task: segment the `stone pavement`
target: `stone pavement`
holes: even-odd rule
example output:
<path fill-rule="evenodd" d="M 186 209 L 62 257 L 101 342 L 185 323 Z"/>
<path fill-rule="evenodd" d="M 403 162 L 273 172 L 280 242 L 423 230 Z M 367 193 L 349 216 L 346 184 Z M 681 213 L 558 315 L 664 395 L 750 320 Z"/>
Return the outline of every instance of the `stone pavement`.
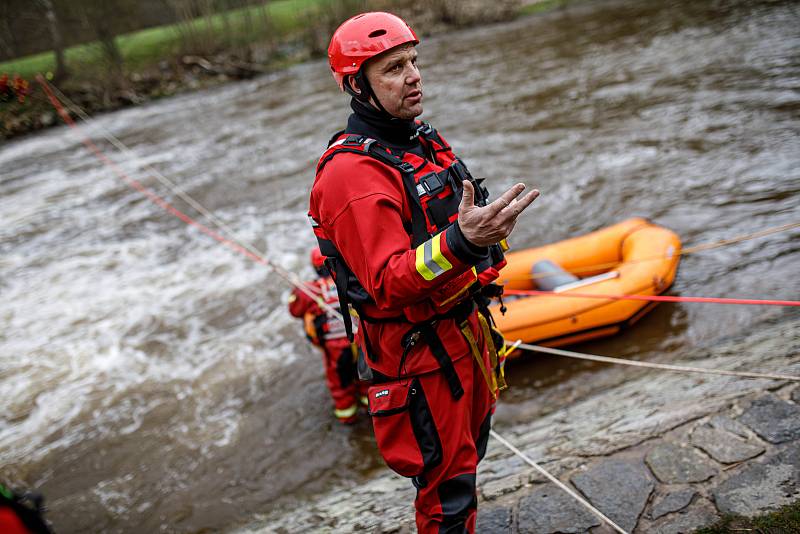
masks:
<path fill-rule="evenodd" d="M 715 522 L 724 512 L 751 516 L 800 499 L 800 383 L 634 370 L 617 366 L 596 370 L 590 375 L 591 391 L 569 396 L 562 406 L 541 408 L 532 398 L 530 408 L 499 405 L 495 430 L 564 483 L 568 483 L 629 533 L 686 533 Z M 495 440 L 490 440 L 489 451 L 479 467 L 478 533 L 602 533 L 614 531 Z M 408 481 L 385 470 L 365 482 L 354 482 L 318 498 L 299 509 L 271 511 L 236 533 L 357 532 L 384 533 L 413 533 L 413 489 Z M 721 369 L 758 371 L 800 375 L 800 319 L 791 319 L 671 363 Z M 580 384 L 569 385 L 578 392 Z"/>
<path fill-rule="evenodd" d="M 668 534 L 686 532 L 714 523 L 723 512 L 749 516 L 800 499 L 800 407 L 797 403 L 800 388 L 782 388 L 776 393 L 755 393 L 733 401 L 723 415 L 710 415 L 683 423 L 655 438 L 606 456 L 586 457 L 579 464 L 557 469 L 559 480 L 570 482 L 583 496 L 626 531 Z M 581 507 L 564 492 L 532 473 L 527 480 L 504 478 L 482 486 L 484 502 L 479 514 L 477 532 L 506 533 L 553 533 L 614 532 Z"/>

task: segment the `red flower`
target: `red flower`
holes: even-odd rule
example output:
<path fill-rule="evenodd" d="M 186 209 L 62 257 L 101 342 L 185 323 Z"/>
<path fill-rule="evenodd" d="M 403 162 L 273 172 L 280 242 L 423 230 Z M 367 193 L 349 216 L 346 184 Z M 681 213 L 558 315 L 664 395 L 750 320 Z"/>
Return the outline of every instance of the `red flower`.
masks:
<path fill-rule="evenodd" d="M 23 78 L 22 78 L 15 74 L 13 81 L 13 88 L 19 102 L 20 103 L 24 103 L 26 95 L 30 93 L 29 82 Z"/>

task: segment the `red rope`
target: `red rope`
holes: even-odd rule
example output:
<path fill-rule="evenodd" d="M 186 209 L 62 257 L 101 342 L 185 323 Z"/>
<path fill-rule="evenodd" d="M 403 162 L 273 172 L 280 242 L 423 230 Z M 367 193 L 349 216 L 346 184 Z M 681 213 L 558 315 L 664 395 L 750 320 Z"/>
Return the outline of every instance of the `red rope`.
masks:
<path fill-rule="evenodd" d="M 103 163 L 111 168 L 120 178 L 161 208 L 175 216 L 187 224 L 195 227 L 217 241 L 263 265 L 271 265 L 268 260 L 248 250 L 244 247 L 228 239 L 206 226 L 192 218 L 149 189 L 140 182 L 130 177 L 102 152 L 100 148 L 89 138 L 81 136 L 81 142 Z M 52 92 L 41 76 L 37 75 L 36 79 L 45 92 L 51 103 L 67 125 L 73 129 L 78 129 L 77 125 Z"/>
<path fill-rule="evenodd" d="M 550 296 L 580 298 L 589 298 L 613 300 L 633 300 L 663 302 L 682 302 L 749 305 L 797 306 L 800 306 L 800 301 L 778 300 L 746 299 L 707 297 L 656 296 L 646 295 L 617 295 L 564 292 L 559 293 L 551 291 L 527 290 L 520 290 L 506 289 L 503 295 L 538 296 Z"/>

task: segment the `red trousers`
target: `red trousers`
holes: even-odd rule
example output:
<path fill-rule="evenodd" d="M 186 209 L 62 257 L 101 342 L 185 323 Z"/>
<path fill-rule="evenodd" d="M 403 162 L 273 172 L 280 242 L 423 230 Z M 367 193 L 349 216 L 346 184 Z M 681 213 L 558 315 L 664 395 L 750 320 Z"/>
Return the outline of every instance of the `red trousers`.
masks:
<path fill-rule="evenodd" d="M 355 421 L 361 396 L 366 394 L 366 385 L 358 380 L 353 350 L 349 341 L 345 338 L 326 342 L 323 346 L 323 355 L 326 377 L 326 381 L 334 403 L 334 414 L 340 421 L 348 423 Z"/>
<path fill-rule="evenodd" d="M 494 410 L 494 400 L 473 355 L 467 355 L 452 363 L 465 393 L 456 401 L 443 373 L 438 371 L 376 385 L 369 388 L 369 400 L 375 434 L 379 449 L 390 468 L 402 475 L 410 477 L 418 491 L 415 503 L 417 528 L 421 534 L 474 532 L 477 511 L 476 478 L 477 464 L 485 453 L 489 435 L 491 416 Z M 488 353 L 484 350 L 484 364 L 489 368 Z"/>

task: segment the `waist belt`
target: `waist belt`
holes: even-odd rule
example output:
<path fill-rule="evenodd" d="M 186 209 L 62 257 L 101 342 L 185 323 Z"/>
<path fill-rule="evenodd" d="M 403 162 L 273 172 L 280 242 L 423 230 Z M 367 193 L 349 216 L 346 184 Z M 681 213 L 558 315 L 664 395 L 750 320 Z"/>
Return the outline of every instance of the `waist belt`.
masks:
<path fill-rule="evenodd" d="M 469 299 L 449 312 L 436 319 L 454 319 L 469 346 L 493 399 L 496 400 L 499 391 L 508 388 L 504 378 L 505 342 L 501 334 L 491 326 L 492 318 L 484 298 Z M 453 397 L 457 400 L 463 395 L 464 391 L 451 359 L 435 329 L 436 320 L 432 320 L 414 326 L 403 338 L 402 342 L 404 350 L 398 370 L 397 377 L 401 376 L 406 357 L 412 348 L 421 340 L 427 343 L 443 374 Z M 488 369 L 483 357 L 483 352 L 480 348 L 469 324 L 469 317 L 475 308 L 476 303 L 478 308 L 478 322 L 489 357 Z"/>
<path fill-rule="evenodd" d="M 391 377 L 370 369 L 370 376 L 373 384 L 384 383 L 401 378 L 407 356 L 416 344 L 420 342 L 427 343 L 447 382 L 452 395 L 457 400 L 463 395 L 464 391 L 451 359 L 436 331 L 435 327 L 439 321 L 453 319 L 456 323 L 468 344 L 493 398 L 497 399 L 497 393 L 507 387 L 504 377 L 504 367 L 506 352 L 505 341 L 502 335 L 493 325 L 494 321 L 488 308 L 489 297 L 502 295 L 502 288 L 488 286 L 477 291 L 446 313 L 435 316 L 424 322 L 415 324 L 406 332 L 401 341 L 403 351 L 396 376 Z M 489 370 L 485 365 L 482 352 L 479 348 L 468 322 L 469 317 L 477 305 L 478 319 L 484 341 L 489 352 Z M 384 322 L 393 321 L 389 319 Z"/>
<path fill-rule="evenodd" d="M 448 353 L 436 331 L 435 326 L 439 321 L 453 319 L 458 324 L 465 322 L 474 309 L 474 301 L 470 298 L 460 303 L 444 314 L 438 315 L 422 323 L 415 324 L 403 337 L 401 343 L 403 352 L 398 369 L 397 378 L 401 376 L 406 359 L 410 351 L 418 342 L 423 341 L 428 345 L 442 372 L 447 382 L 452 395 L 457 401 L 464 393 L 462 385 L 453 365 L 452 359 Z"/>
<path fill-rule="evenodd" d="M 458 324 L 467 318 L 474 308 L 474 303 L 472 299 L 466 299 L 443 314 L 436 315 L 421 323 L 411 323 L 404 315 L 384 317 L 372 317 L 366 314 L 360 306 L 354 306 L 358 315 L 359 321 L 371 324 L 404 323 L 412 325 L 412 328 L 405 335 L 402 341 L 402 346 L 404 350 L 404 354 L 401 360 L 401 368 L 408 351 L 406 347 L 407 341 L 407 337 L 412 335 L 416 331 L 423 325 L 428 324 L 432 325 L 439 321 L 447 319 L 454 319 Z M 379 358 L 372 349 L 368 336 L 366 327 L 361 330 L 365 343 L 367 355 L 370 361 L 377 362 Z"/>

